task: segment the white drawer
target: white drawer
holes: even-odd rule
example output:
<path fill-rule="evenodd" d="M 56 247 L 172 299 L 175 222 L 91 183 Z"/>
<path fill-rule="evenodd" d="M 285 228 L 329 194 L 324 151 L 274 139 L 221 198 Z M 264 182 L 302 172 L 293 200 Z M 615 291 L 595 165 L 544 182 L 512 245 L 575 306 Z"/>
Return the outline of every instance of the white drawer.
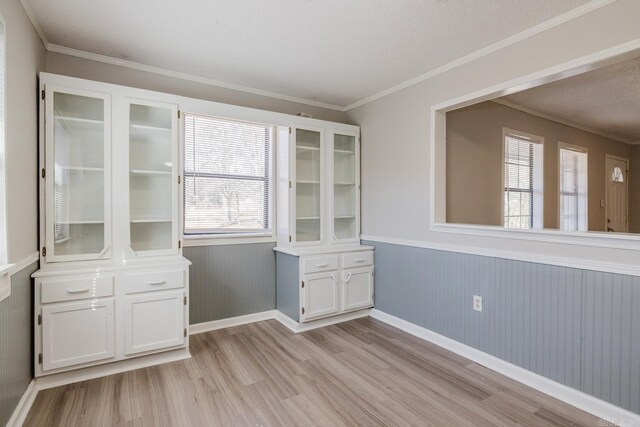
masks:
<path fill-rule="evenodd" d="M 113 276 L 97 276 L 93 275 L 89 276 L 84 276 L 50 279 L 44 279 L 40 281 L 41 291 L 41 303 L 47 303 L 87 299 L 112 296 L 113 294 Z"/>
<path fill-rule="evenodd" d="M 349 268 L 365 266 L 373 265 L 373 251 L 363 251 L 361 252 L 349 253 L 343 255 L 343 268 Z"/>
<path fill-rule="evenodd" d="M 338 266 L 338 258 L 335 254 L 330 256 L 321 256 L 305 257 L 303 263 L 303 273 L 306 274 L 310 273 L 326 271 L 337 270 Z"/>
<path fill-rule="evenodd" d="M 124 275 L 121 279 L 126 294 L 134 293 L 162 290 L 180 288 L 184 287 L 184 270 L 172 270 L 170 271 L 149 272 L 141 273 L 132 273 Z"/>

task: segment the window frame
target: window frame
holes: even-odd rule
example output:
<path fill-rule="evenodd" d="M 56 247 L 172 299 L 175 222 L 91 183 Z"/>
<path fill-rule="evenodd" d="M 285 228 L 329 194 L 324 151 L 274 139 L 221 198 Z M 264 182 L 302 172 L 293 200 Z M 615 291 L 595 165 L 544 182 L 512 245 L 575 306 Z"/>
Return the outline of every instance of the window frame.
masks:
<path fill-rule="evenodd" d="M 589 170 L 588 163 L 589 160 L 587 147 L 566 143 L 559 141 L 558 144 L 558 230 L 563 231 L 588 231 L 589 206 L 588 187 L 588 168 Z M 562 198 L 563 194 L 562 189 L 562 169 L 561 154 L 562 150 L 577 152 L 586 155 L 585 166 L 585 192 L 586 196 L 585 207 L 586 205 L 585 216 L 584 215 L 586 228 L 583 230 L 578 227 L 577 230 L 571 230 L 562 228 Z M 579 192 L 575 193 L 579 204 Z M 578 223 L 578 219 L 576 217 L 576 223 Z"/>
<path fill-rule="evenodd" d="M 0 99 L 3 115 L 0 117 L 2 130 L 0 133 L 0 150 L 3 154 L 1 161 L 5 161 L 2 167 L 3 171 L 0 177 L 1 197 L 4 199 L 0 201 L 1 205 L 0 214 L 0 245 L 4 252 L 4 259 L 0 256 L 0 302 L 11 295 L 11 280 L 10 276 L 13 271 L 14 264 L 9 263 L 9 249 L 7 231 L 7 178 L 8 176 L 6 168 L 7 164 L 6 157 L 7 152 L 6 148 L 7 110 L 7 98 L 6 94 L 7 84 L 7 29 L 5 17 L 0 13 L 0 40 L 2 52 L 1 60 L 2 62 L 2 72 L 0 76 L 2 80 L 2 93 Z"/>
<path fill-rule="evenodd" d="M 247 243 L 253 243 L 276 242 L 275 214 L 275 187 L 274 183 L 276 166 L 275 145 L 276 134 L 275 125 L 258 121 L 246 120 L 195 111 L 182 111 L 180 129 L 180 159 L 183 178 L 181 188 L 182 201 L 183 205 L 182 210 L 183 214 L 181 220 L 182 234 L 185 247 Z M 266 196 L 268 200 L 267 214 L 269 228 L 262 230 L 253 230 L 231 229 L 227 232 L 223 231 L 218 232 L 198 233 L 187 234 L 186 229 L 186 206 L 184 194 L 188 173 L 185 167 L 185 134 L 184 119 L 189 115 L 202 116 L 217 120 L 238 123 L 244 123 L 268 127 L 271 131 L 271 138 L 267 148 L 267 154 L 265 158 L 267 173 L 264 180 L 256 179 L 262 181 L 266 181 Z M 232 177 L 235 175 L 215 174 L 207 174 L 217 177 Z"/>
<path fill-rule="evenodd" d="M 544 144 L 545 140 L 544 137 L 513 129 L 503 127 L 502 132 L 502 164 L 501 162 L 502 175 L 501 186 L 502 184 L 501 208 L 502 228 L 509 230 L 538 230 L 543 229 L 544 225 Z M 505 167 L 506 163 L 506 146 L 508 137 L 528 141 L 532 144 L 539 144 L 540 148 L 539 168 L 535 164 L 535 158 L 532 152 L 532 158 L 530 168 L 530 178 L 531 184 L 530 191 L 530 220 L 528 228 L 515 228 L 506 226 L 505 207 L 505 195 L 507 188 Z M 540 175 L 540 181 L 542 185 L 537 196 L 533 176 L 537 168 Z"/>

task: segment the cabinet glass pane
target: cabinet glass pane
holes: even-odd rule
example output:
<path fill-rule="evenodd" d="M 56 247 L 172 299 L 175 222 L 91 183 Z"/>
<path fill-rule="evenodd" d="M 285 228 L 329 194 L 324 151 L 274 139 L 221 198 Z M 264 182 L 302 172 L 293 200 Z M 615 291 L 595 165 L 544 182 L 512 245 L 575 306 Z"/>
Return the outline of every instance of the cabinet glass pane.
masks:
<path fill-rule="evenodd" d="M 296 129 L 296 242 L 320 241 L 321 237 L 321 137 L 320 132 L 301 129 Z"/>
<path fill-rule="evenodd" d="M 333 203 L 334 227 L 334 235 L 338 239 L 356 238 L 356 206 L 357 202 L 356 181 L 356 155 L 355 136 L 334 134 L 334 180 Z"/>
<path fill-rule="evenodd" d="M 130 104 L 129 144 L 130 172 L 130 230 L 131 248 L 135 251 L 172 249 L 172 191 L 173 187 L 172 168 L 172 110 L 167 108 Z"/>
<path fill-rule="evenodd" d="M 54 221 L 53 225 L 54 255 L 73 255 L 94 254 L 102 252 L 105 247 L 104 198 L 105 184 L 104 157 L 105 130 L 104 115 L 104 99 L 94 98 L 59 92 L 53 92 L 53 137 L 54 165 L 53 188 Z"/>

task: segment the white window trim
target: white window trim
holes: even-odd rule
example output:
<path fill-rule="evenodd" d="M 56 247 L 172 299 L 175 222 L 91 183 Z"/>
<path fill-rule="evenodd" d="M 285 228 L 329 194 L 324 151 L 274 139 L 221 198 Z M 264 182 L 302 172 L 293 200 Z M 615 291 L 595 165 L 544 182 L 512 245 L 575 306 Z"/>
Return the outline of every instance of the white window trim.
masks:
<path fill-rule="evenodd" d="M 277 136 L 276 125 L 257 121 L 251 121 L 243 119 L 237 119 L 233 117 L 225 117 L 192 111 L 186 111 L 181 115 L 192 114 L 216 118 L 221 120 L 247 122 L 271 127 L 272 131 L 271 146 L 269 147 L 270 165 L 268 186 L 269 198 L 268 214 L 269 222 L 269 229 L 250 231 L 238 231 L 230 230 L 228 232 L 193 234 L 187 234 L 184 229 L 186 212 L 183 203 L 182 211 L 181 224 L 184 246 L 188 247 L 209 246 L 244 243 L 263 243 L 276 241 L 276 193 L 275 184 L 277 163 L 276 148 L 276 140 Z M 181 124 L 180 129 L 180 161 L 182 162 L 181 169 L 186 178 L 184 171 L 184 128 Z M 187 182 L 184 178 L 181 187 L 181 195 Z"/>
<path fill-rule="evenodd" d="M 542 156 L 540 159 L 540 167 L 542 175 L 542 182 L 544 182 L 544 144 L 545 140 L 544 137 L 539 136 L 529 133 L 503 127 L 502 136 L 502 178 L 501 182 L 503 187 L 501 201 L 501 210 L 502 224 L 503 228 L 506 228 L 504 222 L 505 218 L 504 213 L 505 208 L 504 203 L 504 187 L 506 187 L 505 166 L 505 153 L 506 139 L 508 136 L 512 136 L 516 138 L 520 137 L 521 139 L 528 140 L 535 144 L 540 144 L 542 151 Z M 532 221 L 535 224 L 530 228 L 535 229 L 540 229 L 544 228 L 544 183 L 542 189 L 537 198 L 533 187 L 532 189 L 533 194 L 532 198 L 536 199 L 532 209 L 534 211 Z"/>
<path fill-rule="evenodd" d="M 3 220 L 0 225 L 3 229 L 3 238 L 0 238 L 0 245 L 4 245 L 4 251 L 6 259 L 0 261 L 0 302 L 10 296 L 11 292 L 11 281 L 10 276 L 13 269 L 14 265 L 9 263 L 7 224 L 7 183 L 6 140 L 7 118 L 7 99 L 6 95 L 7 84 L 6 73 L 8 64 L 7 59 L 7 29 L 5 17 L 0 14 L 0 25 L 2 25 L 3 61 L 4 74 L 0 77 L 4 79 L 3 85 L 4 89 L 2 94 L 3 114 L 2 120 L 4 133 L 0 135 L 0 143 L 5 154 L 4 158 L 5 162 L 4 169 L 4 175 L 2 179 L 4 187 L 3 195 L 5 199 L 3 204 L 4 208 L 4 212 L 0 212 L 0 216 Z"/>
<path fill-rule="evenodd" d="M 446 112 L 493 99 L 543 84 L 581 73 L 607 65 L 607 61 L 613 58 L 632 54 L 640 48 L 640 39 L 635 39 L 582 57 L 463 95 L 431 106 L 430 119 L 429 182 L 429 229 L 434 232 L 517 240 L 574 245 L 596 248 L 613 248 L 640 251 L 640 235 L 620 233 L 569 231 L 542 229 L 525 230 L 507 229 L 501 226 L 490 226 L 446 223 Z"/>
<path fill-rule="evenodd" d="M 587 196 L 587 205 L 585 215 L 586 226 L 588 231 L 589 198 L 588 175 L 588 163 L 589 159 L 587 147 L 566 143 L 558 140 L 558 151 L 557 155 L 558 159 L 558 178 L 557 176 L 558 182 L 558 216 L 557 214 L 558 227 L 560 230 L 561 218 L 561 181 L 561 158 L 560 154 L 562 149 L 587 154 L 587 164 L 585 165 L 585 169 L 587 177 L 586 182 L 585 188 Z M 586 230 L 580 230 L 583 232 Z"/>

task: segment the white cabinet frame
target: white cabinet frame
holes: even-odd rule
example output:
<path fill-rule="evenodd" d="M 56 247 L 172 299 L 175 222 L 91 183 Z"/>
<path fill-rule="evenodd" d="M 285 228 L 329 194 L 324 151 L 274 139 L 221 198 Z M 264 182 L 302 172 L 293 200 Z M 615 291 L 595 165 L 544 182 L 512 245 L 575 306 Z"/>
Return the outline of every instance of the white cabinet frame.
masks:
<path fill-rule="evenodd" d="M 330 168 L 329 173 L 331 185 L 329 189 L 329 208 L 330 230 L 330 244 L 353 243 L 360 243 L 360 202 L 361 198 L 360 193 L 361 186 L 360 179 L 360 143 L 359 132 L 351 131 L 341 131 L 331 129 L 328 133 L 331 161 L 329 163 Z M 335 197 L 335 184 L 334 186 L 335 163 L 334 159 L 335 151 L 334 143 L 336 134 L 339 135 L 353 136 L 355 139 L 355 193 L 355 233 L 353 238 L 338 238 L 335 234 L 335 213 L 334 209 Z"/>

